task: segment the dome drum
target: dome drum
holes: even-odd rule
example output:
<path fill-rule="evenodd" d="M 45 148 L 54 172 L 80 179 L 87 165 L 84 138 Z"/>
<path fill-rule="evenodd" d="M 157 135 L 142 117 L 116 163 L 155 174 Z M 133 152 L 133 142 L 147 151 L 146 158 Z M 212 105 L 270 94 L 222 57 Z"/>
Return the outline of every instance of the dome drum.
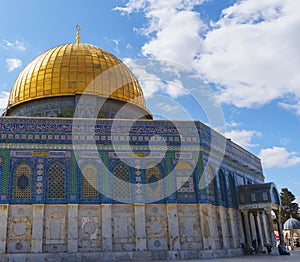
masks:
<path fill-rule="evenodd" d="M 76 112 L 76 117 L 87 118 L 111 118 L 134 119 L 152 119 L 151 113 L 145 109 L 134 104 L 121 101 L 116 101 L 115 99 L 105 98 L 93 95 L 88 95 L 84 96 L 88 99 L 88 103 L 84 103 L 84 105 L 79 105 L 76 111 L 76 107 L 80 100 L 81 95 L 74 95 L 76 96 L 55 97 L 38 99 L 20 104 L 8 109 L 9 110 L 5 113 L 10 116 L 23 116 L 27 117 L 31 116 L 36 117 L 57 117 L 72 118 Z M 96 109 L 100 109 L 97 115 Z"/>

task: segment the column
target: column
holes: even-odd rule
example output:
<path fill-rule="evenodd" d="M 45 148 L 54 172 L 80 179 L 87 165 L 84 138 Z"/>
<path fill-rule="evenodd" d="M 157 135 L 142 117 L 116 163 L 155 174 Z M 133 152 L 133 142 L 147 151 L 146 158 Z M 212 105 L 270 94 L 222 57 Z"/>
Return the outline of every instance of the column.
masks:
<path fill-rule="evenodd" d="M 237 249 L 239 245 L 238 240 L 238 231 L 237 227 L 238 227 L 237 219 L 235 213 L 237 211 L 231 208 L 229 210 L 230 221 L 231 227 L 231 231 L 233 243 L 233 248 Z"/>
<path fill-rule="evenodd" d="M 78 204 L 69 204 L 67 205 L 68 209 L 68 252 L 72 253 L 76 253 L 78 249 Z"/>
<path fill-rule="evenodd" d="M 102 247 L 103 251 L 112 251 L 112 204 L 102 204 L 102 213 L 101 211 L 102 217 Z"/>
<path fill-rule="evenodd" d="M 248 212 L 248 210 L 243 210 L 242 213 L 243 213 L 244 223 L 245 233 L 246 237 L 246 241 L 245 246 L 250 247 L 251 245 L 251 231 L 249 223 Z"/>
<path fill-rule="evenodd" d="M 199 215 L 200 219 L 201 237 L 202 238 L 201 240 L 203 245 L 203 249 L 209 249 L 209 239 L 210 235 L 209 226 L 209 220 L 208 213 L 204 211 L 208 210 L 204 208 L 205 204 L 199 204 Z"/>
<path fill-rule="evenodd" d="M 170 250 L 180 250 L 180 246 L 178 220 L 177 204 L 167 204 L 167 212 L 168 226 L 169 240 Z"/>
<path fill-rule="evenodd" d="M 294 241 L 293 237 L 294 235 L 294 230 L 290 230 L 290 238 L 291 250 L 294 250 Z"/>
<path fill-rule="evenodd" d="M 6 243 L 7 233 L 7 229 L 8 211 L 9 205 L 7 204 L 4 204 L 0 205 L 0 254 L 3 253 L 5 253 L 6 249 Z"/>
<path fill-rule="evenodd" d="M 244 229 L 243 228 L 243 224 L 242 213 L 239 211 L 237 211 L 238 223 L 239 237 L 240 237 L 239 241 L 240 239 L 240 243 L 244 243 L 246 242 Z"/>
<path fill-rule="evenodd" d="M 230 247 L 230 243 L 228 235 L 228 226 L 226 212 L 224 207 L 220 206 L 219 209 L 220 219 L 222 235 L 221 238 L 222 236 L 223 245 L 223 249 L 229 249 Z"/>
<path fill-rule="evenodd" d="M 33 204 L 32 207 L 32 216 L 33 214 L 32 221 L 32 231 L 31 248 L 31 252 L 34 253 L 42 253 L 43 241 L 43 233 L 44 213 L 44 204 Z"/>
<path fill-rule="evenodd" d="M 256 217 L 258 229 L 258 234 L 259 234 L 258 238 L 259 238 L 258 244 L 260 244 L 259 248 L 262 250 L 264 250 L 264 243 L 265 245 L 264 240 L 263 233 L 261 225 L 261 218 L 259 212 L 261 211 L 257 211 Z"/>
<path fill-rule="evenodd" d="M 275 213 L 277 220 L 278 231 L 280 239 L 280 245 L 284 247 L 284 239 L 282 226 L 279 212 L 281 211 L 275 211 Z"/>
<path fill-rule="evenodd" d="M 271 243 L 270 234 L 270 230 L 268 224 L 267 213 L 264 211 L 262 215 L 263 219 L 263 225 L 266 238 L 266 243 L 268 243 L 273 244 Z"/>
<path fill-rule="evenodd" d="M 273 247 L 276 247 L 276 240 L 274 232 L 273 220 L 272 219 L 271 210 L 267 210 L 269 211 L 266 211 L 267 219 L 269 226 L 270 238 L 271 238 L 270 242 Z"/>
<path fill-rule="evenodd" d="M 202 213 L 201 208 L 201 204 L 198 204 L 199 217 L 200 233 L 200 249 L 208 249 L 207 242 L 207 236 L 205 235 L 203 221 Z"/>
<path fill-rule="evenodd" d="M 145 251 L 147 247 L 146 242 L 146 227 L 145 208 L 145 204 L 134 204 L 135 225 L 135 236 L 136 250 L 139 251 Z"/>
<path fill-rule="evenodd" d="M 256 239 L 257 242 L 258 240 L 256 230 L 255 222 L 253 213 L 251 212 L 249 213 L 250 223 L 252 235 L 251 241 L 252 240 Z"/>
<path fill-rule="evenodd" d="M 209 245 L 211 248 L 212 249 L 216 249 L 216 231 L 218 230 L 217 227 L 217 223 L 216 219 L 219 219 L 216 217 L 216 213 L 213 210 L 214 206 L 210 205 L 208 205 L 208 209 L 209 223 L 209 235 L 210 233 L 209 241 Z"/>

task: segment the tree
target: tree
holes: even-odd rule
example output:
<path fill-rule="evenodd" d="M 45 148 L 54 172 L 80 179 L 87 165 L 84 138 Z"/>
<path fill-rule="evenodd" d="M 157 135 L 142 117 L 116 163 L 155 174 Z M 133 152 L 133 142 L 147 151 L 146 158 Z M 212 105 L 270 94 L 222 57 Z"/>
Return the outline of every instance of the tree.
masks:
<path fill-rule="evenodd" d="M 284 224 L 291 216 L 296 219 L 300 220 L 300 218 L 298 212 L 299 207 L 297 203 L 294 203 L 295 199 L 296 199 L 295 195 L 286 188 L 282 188 L 282 190 L 280 194 L 281 200 L 281 206 L 282 204 L 280 216 L 281 218 L 281 223 Z"/>

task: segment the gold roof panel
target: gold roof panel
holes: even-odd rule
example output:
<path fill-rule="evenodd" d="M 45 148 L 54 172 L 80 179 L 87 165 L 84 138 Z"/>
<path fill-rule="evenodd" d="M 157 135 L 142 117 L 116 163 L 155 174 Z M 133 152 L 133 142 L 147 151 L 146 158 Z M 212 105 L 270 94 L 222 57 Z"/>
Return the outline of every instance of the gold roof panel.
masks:
<path fill-rule="evenodd" d="M 71 44 L 66 44 L 55 47 L 41 54 L 26 66 L 20 74 L 14 84 L 9 97 L 9 108 L 21 103 L 37 99 L 58 96 L 69 96 L 87 93 L 132 103 L 142 108 L 146 109 L 145 102 L 142 90 L 137 80 L 129 68 L 116 57 L 108 52 L 98 47 L 89 44 L 77 43 Z"/>

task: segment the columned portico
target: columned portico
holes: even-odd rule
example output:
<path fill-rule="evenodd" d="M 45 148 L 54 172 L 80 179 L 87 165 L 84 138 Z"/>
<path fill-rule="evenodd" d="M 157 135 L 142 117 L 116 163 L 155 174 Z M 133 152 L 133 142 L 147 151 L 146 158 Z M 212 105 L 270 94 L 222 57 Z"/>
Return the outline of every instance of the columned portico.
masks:
<path fill-rule="evenodd" d="M 272 224 L 271 212 L 273 211 L 278 219 L 280 210 L 280 200 L 278 192 L 274 184 L 272 182 L 267 184 L 253 184 L 239 187 L 239 207 L 242 212 L 243 216 L 243 220 L 246 239 L 245 244 L 246 248 L 252 248 L 252 241 L 256 240 L 258 253 L 265 249 L 265 244 L 271 244 L 272 248 L 276 246 L 276 241 L 274 235 L 273 222 Z M 280 238 L 280 243 L 283 243 L 283 239 L 282 230 L 280 225 L 278 225 Z"/>

